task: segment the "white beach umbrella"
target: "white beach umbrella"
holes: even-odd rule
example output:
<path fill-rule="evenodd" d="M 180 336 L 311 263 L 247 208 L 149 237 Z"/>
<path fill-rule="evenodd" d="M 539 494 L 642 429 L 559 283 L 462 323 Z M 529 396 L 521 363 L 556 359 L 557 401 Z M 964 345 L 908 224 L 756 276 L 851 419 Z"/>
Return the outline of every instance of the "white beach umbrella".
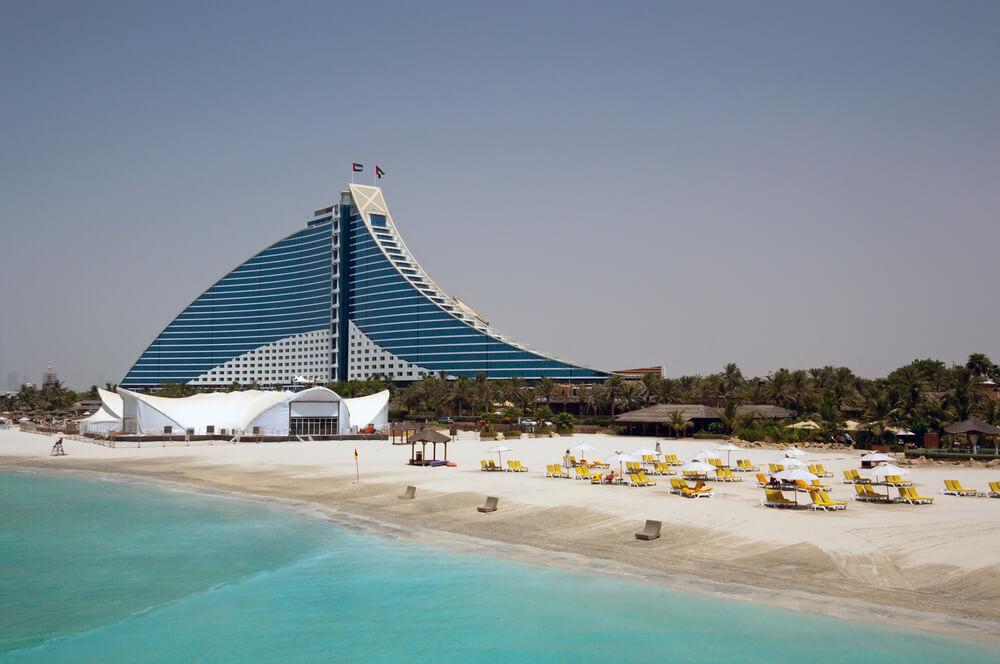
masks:
<path fill-rule="evenodd" d="M 800 480 L 807 482 L 811 482 L 817 479 L 817 476 L 801 468 L 790 468 L 776 473 L 771 477 L 793 485 L 795 481 Z M 795 501 L 797 505 L 797 491 L 795 491 Z"/>
<path fill-rule="evenodd" d="M 695 461 L 707 462 L 708 459 L 718 458 L 717 453 L 709 450 L 701 449 L 693 458 L 694 462 Z"/>
<path fill-rule="evenodd" d="M 605 462 L 610 464 L 616 462 L 620 463 L 620 475 L 624 476 L 624 470 L 623 466 L 625 462 L 632 462 L 638 460 L 630 454 L 619 452 L 614 455 L 606 459 Z"/>
<path fill-rule="evenodd" d="M 641 460 L 643 456 L 656 456 L 656 451 L 646 448 L 638 448 L 629 453 L 634 457 L 636 457 L 636 460 Z"/>
<path fill-rule="evenodd" d="M 587 451 L 594 451 L 597 449 L 593 446 L 585 443 L 579 443 L 570 448 L 570 451 L 581 457 L 584 457 Z"/>
<path fill-rule="evenodd" d="M 785 426 L 786 429 L 811 430 L 818 430 L 822 428 L 815 422 L 811 420 L 804 421 Z"/>
<path fill-rule="evenodd" d="M 514 450 L 502 444 L 498 444 L 486 451 L 490 454 L 496 453 L 498 456 L 498 464 L 502 467 L 502 456 L 501 456 L 503 452 L 510 452 Z"/>
<path fill-rule="evenodd" d="M 860 458 L 860 462 L 876 463 L 889 462 L 893 462 L 896 460 L 893 456 L 880 452 L 877 452 L 864 455 Z"/>
<path fill-rule="evenodd" d="M 907 469 L 899 467 L 889 463 L 881 463 L 869 471 L 869 476 L 873 482 L 883 482 L 887 476 L 894 475 L 902 476 L 903 475 L 908 475 L 910 471 Z M 886 489 L 888 499 L 890 494 L 890 489 L 887 484 Z"/>
<path fill-rule="evenodd" d="M 800 459 L 794 458 L 787 458 L 783 459 L 781 464 L 787 468 L 806 468 L 808 464 Z"/>
<path fill-rule="evenodd" d="M 680 467 L 679 469 L 682 473 L 687 472 L 694 472 L 706 475 L 716 470 L 716 467 L 698 460 L 694 460 Z"/>
<path fill-rule="evenodd" d="M 784 455 L 790 458 L 799 458 L 807 456 L 807 452 L 798 448 L 793 446 L 792 448 L 785 450 Z"/>
<path fill-rule="evenodd" d="M 727 466 L 731 466 L 731 453 L 735 451 L 740 451 L 744 449 L 732 443 L 727 443 L 722 445 L 717 448 L 716 447 L 717 451 L 723 451 L 727 453 Z"/>
<path fill-rule="evenodd" d="M 802 480 L 807 482 L 811 482 L 819 478 L 818 476 L 801 467 L 796 467 L 794 468 L 789 468 L 783 471 L 776 473 L 772 476 L 780 481 L 789 482 L 794 482 L 797 480 Z"/>

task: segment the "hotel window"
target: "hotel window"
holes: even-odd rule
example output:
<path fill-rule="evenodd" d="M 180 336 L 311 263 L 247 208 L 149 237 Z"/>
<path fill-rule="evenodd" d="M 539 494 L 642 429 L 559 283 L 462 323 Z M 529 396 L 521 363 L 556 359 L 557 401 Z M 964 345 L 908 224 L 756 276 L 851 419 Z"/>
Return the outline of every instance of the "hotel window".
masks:
<path fill-rule="evenodd" d="M 383 215 L 375 214 L 371 214 L 370 218 L 372 226 L 382 228 L 386 228 L 387 224 L 386 217 Z"/>

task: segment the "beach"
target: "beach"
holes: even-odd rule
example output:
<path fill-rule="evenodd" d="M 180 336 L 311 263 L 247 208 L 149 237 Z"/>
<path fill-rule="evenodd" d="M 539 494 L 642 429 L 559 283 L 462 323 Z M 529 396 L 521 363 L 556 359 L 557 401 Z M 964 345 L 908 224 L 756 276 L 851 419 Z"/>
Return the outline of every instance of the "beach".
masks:
<path fill-rule="evenodd" d="M 478 468 L 495 441 L 479 441 L 477 434 L 463 433 L 447 449 L 457 468 L 424 468 L 405 465 L 411 449 L 384 441 L 314 442 L 248 444 L 146 444 L 141 448 L 113 448 L 67 439 L 65 457 L 48 457 L 54 437 L 0 430 L 0 466 L 113 473 L 259 497 L 288 500 L 408 532 L 432 532 L 459 545 L 469 540 L 498 543 L 506 552 L 538 562 L 560 564 L 583 557 L 598 567 L 632 570 L 711 591 L 758 597 L 819 613 L 859 618 L 879 607 L 880 618 L 921 628 L 981 633 L 1000 613 L 1000 500 L 939 495 L 946 477 L 981 490 L 1000 477 L 1000 470 L 935 464 L 913 466 L 909 476 L 921 494 L 936 499 L 930 506 L 864 504 L 851 500 L 855 488 L 841 483 L 841 470 L 858 467 L 859 451 L 808 450 L 807 463 L 821 462 L 831 472 L 832 498 L 849 502 L 847 510 L 834 513 L 764 509 L 752 472 L 741 474 L 743 482 L 713 483 L 714 498 L 691 500 L 668 494 L 669 478 L 658 478 L 656 487 L 593 486 L 584 481 L 545 478 L 545 465 L 558 462 L 567 448 L 582 442 L 596 447 L 595 459 L 654 444 L 654 439 L 596 434 L 506 441 L 514 457 L 530 469 L 528 473 L 486 473 Z M 712 450 L 724 441 L 664 439 L 662 450 L 688 460 L 701 449 Z M 764 467 L 783 458 L 778 449 L 749 449 L 733 454 Z M 661 539 L 641 543 L 632 537 L 647 518 L 664 522 Z M 488 494 L 500 497 L 500 510 L 487 516 L 474 510 Z M 417 487 L 417 499 L 403 502 L 396 497 L 408 483 Z M 358 450 L 360 483 L 355 482 L 354 449 Z"/>

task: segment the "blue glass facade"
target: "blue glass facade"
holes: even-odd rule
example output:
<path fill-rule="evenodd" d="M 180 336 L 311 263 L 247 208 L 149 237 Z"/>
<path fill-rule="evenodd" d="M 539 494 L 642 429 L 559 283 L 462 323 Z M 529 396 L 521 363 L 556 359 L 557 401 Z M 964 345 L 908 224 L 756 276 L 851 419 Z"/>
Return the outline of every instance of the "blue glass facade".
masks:
<path fill-rule="evenodd" d="M 233 270 L 195 300 L 155 338 L 121 382 L 125 387 L 153 387 L 165 382 L 206 384 L 247 383 L 274 384 L 289 380 L 302 366 L 277 360 L 311 361 L 319 347 L 296 348 L 296 335 L 323 333 L 326 345 L 324 363 L 309 365 L 311 379 L 324 380 L 380 375 L 405 381 L 425 375 L 545 378 L 563 381 L 590 381 L 606 379 L 607 373 L 569 363 L 524 347 L 503 336 L 470 309 L 442 292 L 408 252 L 377 188 L 352 185 L 339 204 L 319 211 L 305 229 L 272 245 Z M 379 365 L 369 357 L 369 348 L 383 357 Z"/>
<path fill-rule="evenodd" d="M 156 386 L 164 382 L 187 383 L 217 366 L 280 339 L 316 330 L 329 330 L 331 322 L 331 249 L 333 220 L 330 216 L 274 244 L 251 258 L 222 278 L 195 300 L 162 331 L 142 354 L 121 382 L 124 387 Z"/>

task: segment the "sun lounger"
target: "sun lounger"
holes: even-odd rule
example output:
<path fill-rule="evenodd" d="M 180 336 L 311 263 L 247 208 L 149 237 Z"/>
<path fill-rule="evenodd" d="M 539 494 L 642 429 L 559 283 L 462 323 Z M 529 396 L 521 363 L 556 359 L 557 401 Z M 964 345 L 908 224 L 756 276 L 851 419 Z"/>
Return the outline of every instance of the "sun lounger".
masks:
<path fill-rule="evenodd" d="M 655 520 L 646 520 L 643 530 L 635 533 L 636 539 L 649 541 L 660 537 L 662 522 Z"/>
<path fill-rule="evenodd" d="M 819 496 L 820 500 L 826 505 L 828 509 L 843 510 L 847 508 L 847 503 L 843 501 L 836 501 L 832 500 L 826 491 L 819 491 L 814 493 Z"/>
<path fill-rule="evenodd" d="M 591 480 L 591 474 L 589 468 L 577 466 L 575 470 L 576 474 L 574 479 L 583 480 Z"/>
<path fill-rule="evenodd" d="M 933 504 L 933 499 L 931 498 L 924 497 L 917 493 L 915 488 L 910 486 L 908 487 L 899 487 L 899 500 L 912 505 L 929 504 Z"/>
<path fill-rule="evenodd" d="M 488 513 L 497 511 L 498 507 L 498 497 L 489 496 L 486 500 L 485 505 L 477 507 L 477 511 L 481 513 Z"/>
<path fill-rule="evenodd" d="M 678 466 L 683 465 L 683 463 L 676 454 L 669 454 L 666 458 L 668 464 L 672 466 Z"/>
<path fill-rule="evenodd" d="M 769 486 L 769 481 L 766 475 L 762 473 L 757 473 L 756 476 L 757 482 L 759 487 L 765 487 Z"/>
<path fill-rule="evenodd" d="M 987 495 L 992 498 L 1000 498 L 1000 481 L 995 482 L 989 482 L 990 489 Z"/>
<path fill-rule="evenodd" d="M 743 482 L 743 477 L 738 477 L 733 474 L 733 469 L 729 468 L 725 468 L 725 473 L 730 482 Z"/>
<path fill-rule="evenodd" d="M 600 472 L 591 472 L 591 484 L 600 484 L 604 483 L 604 478 Z"/>
<path fill-rule="evenodd" d="M 642 482 L 644 486 L 655 486 L 656 482 L 650 479 L 646 476 L 645 471 L 640 470 L 637 474 L 638 478 Z"/>
<path fill-rule="evenodd" d="M 546 466 L 547 471 L 546 473 L 546 477 L 558 478 L 562 478 L 566 477 L 562 467 L 560 464 L 551 464 Z"/>
<path fill-rule="evenodd" d="M 843 470 L 843 476 L 844 478 L 843 483 L 848 484 L 855 484 L 855 481 L 853 475 L 850 470 Z"/>
<path fill-rule="evenodd" d="M 829 478 L 833 477 L 833 473 L 826 470 L 823 464 L 814 464 L 818 472 L 813 473 L 819 477 Z"/>
<path fill-rule="evenodd" d="M 498 466 L 491 460 L 489 460 L 487 470 L 492 471 L 503 471 L 502 467 Z"/>
<path fill-rule="evenodd" d="M 514 468 L 515 472 L 527 472 L 530 470 L 522 464 L 519 460 L 514 460 Z"/>
<path fill-rule="evenodd" d="M 863 502 L 891 502 L 890 499 L 887 499 L 886 495 L 876 492 L 870 484 L 855 484 L 856 492 L 855 500 Z"/>
<path fill-rule="evenodd" d="M 713 496 L 713 489 L 704 485 L 702 482 L 698 482 L 695 487 L 692 488 L 687 486 L 686 483 L 681 486 L 681 495 L 691 498 L 705 497 L 709 498 Z"/>
<path fill-rule="evenodd" d="M 574 466 L 578 465 L 578 462 L 574 455 L 573 457 L 571 454 L 570 459 L 570 463 Z"/>
<path fill-rule="evenodd" d="M 748 459 L 737 459 L 737 466 L 736 470 L 743 472 L 755 472 L 760 469 L 756 466 L 752 465 Z"/>
<path fill-rule="evenodd" d="M 415 486 L 407 485 L 402 495 L 398 495 L 399 500 L 410 500 L 415 498 L 415 493 L 416 489 Z"/>
<path fill-rule="evenodd" d="M 912 482 L 903 479 L 898 475 L 885 476 L 885 484 L 892 487 L 911 486 Z"/>
<path fill-rule="evenodd" d="M 785 498 L 780 490 L 768 489 L 765 492 L 765 497 L 761 502 L 761 504 L 767 507 L 775 507 L 780 508 L 795 507 L 796 503 Z"/>
<path fill-rule="evenodd" d="M 485 460 L 481 460 L 481 470 L 484 471 L 489 471 L 488 462 Z"/>
<path fill-rule="evenodd" d="M 978 494 L 977 490 L 964 488 L 958 480 L 944 480 L 945 486 L 946 488 L 944 492 L 946 495 L 967 496 L 975 496 Z"/>
<path fill-rule="evenodd" d="M 593 460 L 590 465 L 595 468 L 601 468 L 606 469 L 610 468 L 610 465 L 602 462 L 598 460 Z"/>

